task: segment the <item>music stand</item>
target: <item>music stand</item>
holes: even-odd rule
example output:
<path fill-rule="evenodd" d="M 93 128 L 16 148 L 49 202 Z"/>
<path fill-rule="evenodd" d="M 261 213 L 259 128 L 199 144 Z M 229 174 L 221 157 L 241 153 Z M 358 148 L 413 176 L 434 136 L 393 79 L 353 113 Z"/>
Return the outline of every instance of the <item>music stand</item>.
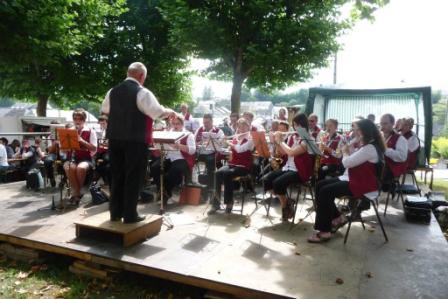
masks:
<path fill-rule="evenodd" d="M 73 160 L 68 162 L 70 163 L 73 161 L 74 157 L 74 151 L 80 149 L 79 138 L 77 131 L 73 129 L 58 128 L 56 129 L 57 137 L 57 138 L 60 144 L 59 149 L 65 151 L 70 151 L 71 155 L 71 160 Z M 63 184 L 60 184 L 61 191 L 60 196 L 60 203 L 59 205 L 60 209 L 64 209 L 63 200 L 63 194 L 62 190 L 63 188 Z M 67 176 L 67 183 L 69 183 L 69 179 Z"/>
<path fill-rule="evenodd" d="M 270 153 L 266 139 L 265 132 L 263 131 L 257 132 L 259 131 L 251 131 L 251 135 L 254 143 L 255 148 L 259 156 L 263 158 L 270 158 Z"/>
<path fill-rule="evenodd" d="M 161 162 L 160 171 L 160 197 L 161 201 L 159 214 L 163 216 L 165 212 L 164 205 L 164 176 L 165 168 L 164 163 L 166 155 L 166 150 L 164 146 L 166 144 L 173 144 L 177 141 L 185 136 L 185 132 L 168 131 L 154 131 L 153 134 L 153 142 L 156 144 L 160 144 L 160 164 Z M 172 222 L 167 220 L 164 216 L 163 219 L 167 224 L 168 228 L 173 228 Z"/>
<path fill-rule="evenodd" d="M 213 161 L 215 169 L 213 175 L 213 194 L 211 197 L 207 202 L 207 204 L 203 213 L 204 214 L 208 207 L 211 200 L 213 200 L 217 197 L 216 190 L 216 174 L 217 168 L 216 170 L 217 157 L 219 153 L 218 148 L 216 142 L 220 141 L 219 140 L 218 136 L 215 135 L 218 133 L 208 132 L 203 132 L 202 139 L 203 140 L 204 140 L 204 134 L 206 134 L 205 136 L 207 136 L 208 140 L 207 144 L 205 145 L 205 149 L 207 148 L 210 143 L 211 143 L 214 150 L 214 159 Z M 207 195 L 209 194 L 209 190 L 207 190 Z M 208 172 L 207 175 L 209 175 Z"/>

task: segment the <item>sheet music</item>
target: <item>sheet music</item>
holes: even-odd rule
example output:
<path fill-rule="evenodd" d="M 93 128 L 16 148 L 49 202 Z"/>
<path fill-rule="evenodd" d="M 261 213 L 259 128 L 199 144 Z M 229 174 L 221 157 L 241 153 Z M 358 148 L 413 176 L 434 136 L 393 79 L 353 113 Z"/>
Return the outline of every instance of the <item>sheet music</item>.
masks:
<path fill-rule="evenodd" d="M 153 134 L 153 139 L 154 143 L 174 143 L 186 135 L 186 132 L 168 131 L 154 131 Z"/>

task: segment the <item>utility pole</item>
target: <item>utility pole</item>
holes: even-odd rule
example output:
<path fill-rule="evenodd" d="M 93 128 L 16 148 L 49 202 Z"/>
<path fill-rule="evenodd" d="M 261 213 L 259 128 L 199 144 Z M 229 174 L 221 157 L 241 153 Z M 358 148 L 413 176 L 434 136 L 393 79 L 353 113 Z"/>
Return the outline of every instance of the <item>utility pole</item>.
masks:
<path fill-rule="evenodd" d="M 336 51 L 334 58 L 333 74 L 333 85 L 336 85 L 337 83 L 337 53 Z"/>

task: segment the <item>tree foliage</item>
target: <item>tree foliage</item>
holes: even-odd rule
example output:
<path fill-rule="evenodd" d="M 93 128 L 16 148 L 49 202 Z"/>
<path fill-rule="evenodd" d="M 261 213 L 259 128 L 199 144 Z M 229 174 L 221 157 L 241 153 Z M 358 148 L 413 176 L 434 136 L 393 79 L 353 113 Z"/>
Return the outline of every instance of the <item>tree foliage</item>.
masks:
<path fill-rule="evenodd" d="M 170 105 L 189 100 L 190 94 L 190 74 L 185 70 L 189 63 L 185 50 L 172 44 L 169 39 L 170 24 L 163 19 L 158 9 L 159 1 L 137 0 L 128 0 L 126 6 L 128 11 L 118 16 L 110 16 L 106 18 L 105 23 L 104 37 L 94 44 L 91 49 L 74 58 L 66 61 L 72 70 L 69 74 L 76 83 L 70 86 L 74 95 L 81 93 L 86 97 L 95 98 L 99 96 L 103 97 L 107 90 L 125 78 L 127 66 L 134 61 L 144 62 L 148 69 L 148 76 L 145 83 L 163 104 Z"/>
<path fill-rule="evenodd" d="M 311 77 L 311 70 L 325 66 L 328 57 L 338 49 L 337 37 L 352 24 L 353 19 L 369 16 L 379 6 L 388 0 L 353 1 L 347 0 L 332 0 L 328 1 L 252 0 L 243 1 L 239 0 L 176 0 L 162 2 L 162 12 L 173 26 L 172 35 L 173 40 L 187 48 L 200 58 L 211 59 L 213 62 L 207 73 L 219 79 L 227 79 L 232 78 L 233 84 L 231 100 L 232 111 L 238 112 L 242 85 L 268 90 L 281 89 L 292 83 L 303 81 Z M 345 18 L 340 15 L 340 8 L 347 3 L 352 3 L 353 9 L 351 17 Z"/>
<path fill-rule="evenodd" d="M 67 58 L 78 55 L 83 51 L 89 48 L 97 39 L 101 38 L 103 31 L 103 21 L 106 16 L 117 15 L 122 12 L 123 0 L 112 1 L 102 0 L 15 0 L 0 2 L 0 34 L 3 38 L 0 44 L 0 94 L 23 99 L 39 99 L 38 108 L 38 115 L 45 115 L 46 104 L 49 98 L 64 92 L 65 85 L 63 80 L 66 69 L 64 62 Z"/>
<path fill-rule="evenodd" d="M 183 71 L 189 62 L 185 50 L 172 46 L 168 37 L 169 23 L 162 18 L 157 7 L 159 2 L 154 0 L 17 0 L 0 3 L 0 35 L 9 37 L 0 44 L 0 95 L 5 95 L 21 99 L 38 100 L 38 115 L 45 115 L 46 104 L 49 99 L 64 107 L 72 107 L 74 102 L 86 105 L 86 101 L 99 101 L 110 88 L 125 78 L 127 66 L 134 61 L 141 61 L 148 66 L 148 77 L 146 83 L 161 101 L 166 104 L 181 101 L 188 97 L 190 90 L 188 73 Z"/>

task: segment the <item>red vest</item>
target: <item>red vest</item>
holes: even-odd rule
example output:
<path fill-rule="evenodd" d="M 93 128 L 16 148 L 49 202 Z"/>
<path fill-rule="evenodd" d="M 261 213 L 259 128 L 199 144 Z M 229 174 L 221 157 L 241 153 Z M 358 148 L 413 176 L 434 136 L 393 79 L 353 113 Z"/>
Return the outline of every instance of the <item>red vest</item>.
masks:
<path fill-rule="evenodd" d="M 81 161 L 90 160 L 91 158 L 91 154 L 89 150 L 82 149 L 80 150 L 76 150 L 75 153 L 75 161 Z M 90 137 L 91 131 L 90 129 L 88 130 L 83 130 L 80 135 L 83 140 L 89 143 L 90 143 Z"/>
<path fill-rule="evenodd" d="M 184 120 L 187 121 L 191 120 L 190 119 L 191 114 L 188 112 L 184 115 Z"/>
<path fill-rule="evenodd" d="M 376 175 L 376 168 L 375 164 L 367 161 L 362 164 L 352 168 L 348 168 L 349 182 L 349 187 L 354 197 L 360 197 L 367 193 L 372 192 L 378 190 Z"/>
<path fill-rule="evenodd" d="M 394 177 L 398 177 L 406 172 L 407 168 L 407 161 L 403 162 L 397 162 L 393 161 L 390 157 L 385 156 L 385 161 L 387 166 L 388 166 L 392 173 Z M 387 147 L 390 148 L 395 149 L 397 141 L 400 136 L 400 135 L 394 132 L 393 132 L 387 142 Z"/>
<path fill-rule="evenodd" d="M 189 167 L 190 171 L 192 170 L 195 162 L 195 154 L 190 154 L 186 152 L 182 151 L 180 151 L 182 155 L 186 161 Z M 185 145 L 187 145 L 187 142 L 189 134 L 188 134 L 180 140 L 180 144 Z"/>
<path fill-rule="evenodd" d="M 332 155 L 328 152 L 324 152 L 324 156 L 321 159 L 321 165 L 337 165 L 341 164 L 342 160 L 342 158 L 337 158 Z M 325 142 L 325 145 L 330 148 L 334 151 L 336 151 L 339 144 L 341 140 L 342 136 L 337 133 L 335 133 L 335 135 L 330 138 L 331 137 L 327 138 L 330 140 L 322 140 L 322 142 Z"/>
<path fill-rule="evenodd" d="M 231 149 L 231 160 L 229 161 L 229 165 L 237 166 L 241 166 L 249 170 L 251 169 L 252 163 L 253 162 L 252 151 L 249 150 L 244 152 L 238 153 L 232 148 Z M 241 145 L 249 141 L 246 138 L 242 140 Z M 237 140 L 235 137 L 232 141 L 233 144 L 237 144 Z"/>
<path fill-rule="evenodd" d="M 415 170 L 417 165 L 417 159 L 420 148 L 420 144 L 419 146 L 416 150 L 412 152 L 408 151 L 407 164 L 407 169 L 410 170 Z M 411 130 L 405 134 L 403 134 L 403 138 L 404 136 L 407 140 L 410 138 L 414 135 Z"/>
<path fill-rule="evenodd" d="M 314 166 L 314 157 L 308 153 L 308 150 L 304 153 L 296 156 L 294 156 L 294 163 L 297 169 L 298 174 L 299 178 L 299 182 L 303 182 L 302 183 L 306 182 L 310 180 L 313 174 Z M 289 147 L 292 147 L 294 143 L 294 138 L 296 138 L 298 134 L 294 134 L 289 137 L 288 144 Z M 299 140 L 299 145 L 302 140 L 300 138 Z"/>
<path fill-rule="evenodd" d="M 202 141 L 202 134 L 205 132 L 207 132 L 204 127 L 205 126 L 201 126 L 198 130 L 197 134 L 196 135 L 196 143 L 198 143 Z M 215 134 L 219 132 L 219 128 L 213 127 L 211 131 L 210 132 Z"/>
<path fill-rule="evenodd" d="M 321 130 L 317 125 L 313 131 L 309 130 L 311 131 L 311 135 L 315 138 L 313 139 L 316 139 L 318 135 Z"/>
<path fill-rule="evenodd" d="M 146 129 L 145 138 L 146 144 L 151 145 L 153 144 L 153 138 L 152 134 L 153 130 L 153 120 L 151 117 L 147 116 L 146 119 Z"/>

